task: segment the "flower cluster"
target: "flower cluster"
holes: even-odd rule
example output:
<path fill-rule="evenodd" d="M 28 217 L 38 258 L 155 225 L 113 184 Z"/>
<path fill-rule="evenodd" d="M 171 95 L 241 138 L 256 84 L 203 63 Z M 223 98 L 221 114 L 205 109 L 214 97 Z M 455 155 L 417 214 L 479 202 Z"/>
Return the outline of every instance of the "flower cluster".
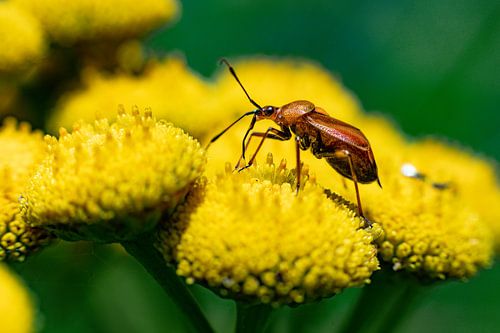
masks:
<path fill-rule="evenodd" d="M 177 2 L 173 0 L 113 1 L 80 0 L 68 2 L 61 0 L 10 0 L 16 5 L 32 13 L 41 23 L 52 39 L 61 44 L 71 44 L 82 41 L 101 39 L 121 39 L 140 36 L 158 27 L 163 23 L 172 19 L 177 13 L 179 9 Z"/>
<path fill-rule="evenodd" d="M 349 112 L 350 108 L 345 114 L 354 126 L 361 128 L 370 140 L 378 166 L 383 189 L 374 184 L 360 186 L 361 202 L 369 219 L 379 223 L 384 231 L 384 235 L 376 240 L 381 259 L 389 264 L 392 269 L 409 271 L 424 279 L 461 278 L 471 277 L 480 269 L 491 264 L 494 240 L 490 229 L 498 230 L 500 213 L 492 201 L 498 198 L 499 191 L 492 163 L 451 145 L 433 140 L 411 141 L 404 137 L 392 123 L 380 115 L 365 115 L 360 112 Z M 243 123 L 237 125 L 210 147 L 208 154 L 209 162 L 207 170 L 212 176 L 228 159 L 235 163 L 242 152 L 242 137 L 248 125 Z M 322 159 L 317 159 L 307 152 L 302 152 L 301 158 L 315 174 L 319 185 L 338 193 L 352 202 L 356 202 L 355 192 L 351 182 L 339 175 Z M 270 140 L 266 140 L 260 154 L 261 158 L 267 151 L 295 162 L 295 147 L 293 143 Z M 401 172 L 403 165 L 412 165 L 426 177 L 410 178 Z M 247 161 L 260 143 L 258 139 L 247 148 Z M 255 131 L 265 131 L 270 124 L 261 125 L 255 125 Z M 237 85 L 233 82 L 234 90 L 239 91 Z M 289 101 L 295 98 L 292 91 Z M 260 74 L 255 80 L 263 80 Z M 248 73 L 251 82 L 253 77 Z"/>
<path fill-rule="evenodd" d="M 50 242 L 51 238 L 47 232 L 41 229 L 32 227 L 24 222 L 21 217 L 18 202 L 21 194 L 28 182 L 29 177 L 35 166 L 43 157 L 44 151 L 44 145 L 41 132 L 32 131 L 28 124 L 24 123 L 19 124 L 13 119 L 8 118 L 0 129 L 0 146 L 2 150 L 0 157 L 0 175 L 2 179 L 0 183 L 0 232 L 0 261 L 6 260 L 11 261 L 22 261 L 29 255 Z"/>
<path fill-rule="evenodd" d="M 346 202 L 336 197 L 328 198 L 320 187 L 313 182 L 307 180 L 297 196 L 295 192 L 296 181 L 295 174 L 288 170 L 284 161 L 278 165 L 273 164 L 272 154 L 264 165 L 250 168 L 240 173 L 233 174 L 229 167 L 226 173 L 199 184 L 173 218 L 162 223 L 157 246 L 167 261 L 176 265 L 178 274 L 186 278 L 189 283 L 200 282 L 224 295 L 253 302 L 257 301 L 274 304 L 307 302 L 338 293 L 344 288 L 361 285 L 368 282 L 373 271 L 379 268 L 375 248 L 372 244 L 373 234 L 377 228 L 366 230 L 362 228 L 364 221 L 355 215 Z"/>
<path fill-rule="evenodd" d="M 493 231 L 497 251 L 500 251 L 500 205 L 500 190 L 494 162 L 455 144 L 446 143 L 445 141 L 428 138 L 411 146 L 410 151 L 411 157 L 407 158 L 419 170 L 434 182 L 445 184 L 465 205 L 469 206 L 479 214 L 481 220 Z M 430 165 L 429 164 L 429 157 L 434 157 Z"/>
<path fill-rule="evenodd" d="M 305 302 L 335 294 L 344 288 L 369 281 L 370 275 L 377 267 L 376 252 L 382 266 L 410 272 L 423 279 L 468 278 L 491 263 L 494 240 L 492 233 L 498 220 L 498 213 L 494 207 L 488 211 L 474 193 L 487 190 L 489 199 L 499 195 L 492 164 L 444 143 L 432 141 L 410 141 L 387 119 L 378 115 L 365 115 L 352 95 L 337 81 L 318 66 L 307 62 L 247 59 L 235 64 L 239 76 L 254 99 L 263 104 L 280 105 L 295 99 L 309 99 L 333 116 L 361 128 L 371 142 L 379 168 L 383 189 L 375 185 L 360 185 L 361 199 L 366 216 L 377 226 L 371 230 L 361 230 L 360 220 L 355 217 L 355 206 L 339 199 L 356 202 L 354 187 L 327 164 L 306 152 L 301 154 L 301 160 L 313 170 L 317 184 L 309 181 L 297 197 L 294 192 L 294 174 L 283 167 L 269 163 L 234 174 L 219 175 L 227 160 L 235 163 L 242 152 L 242 136 L 249 123 L 239 123 L 208 149 L 207 180 L 198 184 L 172 219 L 164 216 L 157 246 L 169 264 L 175 265 L 178 273 L 191 283 L 200 282 L 225 296 L 276 304 Z M 72 134 L 62 131 L 59 139 L 47 138 L 50 156 L 38 171 L 23 200 L 23 214 L 31 224 L 49 229 L 68 239 L 126 240 L 155 225 L 159 215 L 153 207 L 168 207 L 173 210 L 182 195 L 170 204 L 165 203 L 165 193 L 185 193 L 199 174 L 204 160 L 190 155 L 183 144 L 167 144 L 145 139 L 142 122 L 154 122 L 148 117 L 121 113 L 115 126 L 101 119 L 93 125 L 77 125 Z M 87 72 L 87 88 L 68 94 L 61 100 L 50 124 L 53 128 L 98 115 L 110 119 L 114 117 L 109 111 L 120 103 L 152 106 L 159 118 L 169 120 L 205 142 L 239 114 L 252 108 L 232 76 L 224 70 L 216 74 L 212 81 L 202 79 L 176 57 L 152 64 L 138 77 L 126 74 L 106 76 L 95 71 Z M 296 160 L 294 143 L 265 140 L 260 156 L 269 151 L 290 161 Z M 171 174 L 182 183 L 177 187 L 166 186 L 160 175 Z M 328 189 L 336 193 L 335 200 L 327 199 L 321 189 Z M 125 124 L 140 124 L 140 130 L 127 132 Z M 259 139 L 247 148 L 247 160 L 257 147 Z M 265 131 L 270 124 L 257 123 L 255 131 Z M 401 170 L 404 165 L 414 167 L 413 175 Z M 158 147 L 181 147 L 167 153 Z M 103 234 L 100 221 L 106 221 L 108 230 Z M 175 174 L 180 170 L 190 170 L 184 174 Z"/>
<path fill-rule="evenodd" d="M 380 222 L 384 230 L 384 236 L 378 239 L 379 251 L 382 259 L 392 264 L 394 270 L 407 270 L 425 278 L 438 278 L 443 279 L 447 277 L 466 278 L 474 275 L 477 270 L 490 264 L 493 245 L 492 235 L 486 224 L 480 219 L 480 215 L 457 198 L 457 194 L 445 183 L 425 181 L 403 173 L 400 168 L 413 168 L 411 164 L 385 162 L 379 171 L 384 185 L 383 190 L 368 186 L 363 193 L 363 201 L 368 218 Z"/>
<path fill-rule="evenodd" d="M 205 161 L 204 153 L 200 148 L 199 143 L 171 124 L 156 120 L 149 111 L 142 112 L 121 110 L 115 122 L 111 123 L 106 119 L 97 120 L 93 123 L 76 123 L 71 134 L 61 128 L 59 139 L 47 135 L 48 153 L 33 176 L 21 202 L 24 219 L 32 225 L 51 230 L 62 238 L 71 239 L 91 239 L 101 241 L 110 241 L 127 240 L 154 227 L 161 214 L 169 211 L 182 199 L 191 184 L 202 171 Z"/>
<path fill-rule="evenodd" d="M 86 89 L 70 93 L 62 97 L 58 106 L 49 122 L 49 128 L 54 130 L 61 126 L 69 126 L 79 119 L 91 120 L 97 115 L 113 119 L 117 105 L 121 104 L 127 107 L 136 106 L 143 108 L 152 108 L 158 118 L 165 119 L 186 130 L 193 136 L 200 138 L 207 134 L 220 121 L 222 116 L 226 117 L 223 110 L 214 107 L 214 93 L 211 85 L 187 68 L 183 60 L 173 57 L 158 63 L 154 63 L 139 77 L 127 74 L 108 76 L 94 71 L 86 74 Z"/>
<path fill-rule="evenodd" d="M 61 126 L 69 126 L 78 119 L 92 120 L 96 113 L 106 117 L 119 103 L 128 106 L 151 107 L 159 118 L 167 120 L 184 129 L 197 138 L 207 139 L 214 134 L 214 129 L 254 106 L 245 101 L 242 91 L 235 85 L 234 78 L 225 71 L 220 71 L 212 81 L 204 80 L 187 68 L 184 62 L 177 58 L 170 58 L 158 63 L 151 64 L 144 74 L 138 77 L 128 74 L 108 76 L 94 72 L 88 73 L 84 89 L 67 94 L 61 98 L 58 106 L 48 126 L 53 130 Z M 272 103 L 279 106 L 294 98 L 299 99 L 310 98 L 344 119 L 351 119 L 361 110 L 353 96 L 345 91 L 338 82 L 319 66 L 309 62 L 248 59 L 238 65 L 238 72 L 242 79 L 248 77 L 260 79 L 250 81 L 247 88 L 259 103 Z M 275 87 L 283 87 L 279 92 Z"/>

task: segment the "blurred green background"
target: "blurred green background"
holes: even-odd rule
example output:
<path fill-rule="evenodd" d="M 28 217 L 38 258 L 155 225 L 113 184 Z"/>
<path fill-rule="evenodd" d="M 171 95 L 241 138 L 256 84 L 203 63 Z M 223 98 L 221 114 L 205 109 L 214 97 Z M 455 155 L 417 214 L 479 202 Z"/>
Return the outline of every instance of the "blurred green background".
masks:
<path fill-rule="evenodd" d="M 498 160 L 500 156 L 500 111 L 500 2 L 480 0 L 400 1 L 384 0 L 380 1 L 216 0 L 212 1 L 183 1 L 183 13 L 177 23 L 150 36 L 146 42 L 149 52 L 159 54 L 175 51 L 183 53 L 192 68 L 209 77 L 217 68 L 217 60 L 221 57 L 233 58 L 248 55 L 296 56 L 315 60 L 336 75 L 359 99 L 368 112 L 380 111 L 391 116 L 408 135 L 415 136 L 430 134 L 450 138 Z M 144 270 L 117 247 L 82 243 L 72 244 L 60 243 L 23 263 L 15 266 L 35 294 L 39 310 L 39 328 L 46 333 L 88 332 L 188 332 L 187 324 L 177 321 L 178 312 Z M 402 323 L 396 332 L 500 332 L 500 287 L 500 264 L 465 283 L 449 282 L 437 285 L 421 296 L 410 317 Z M 355 301 L 360 289 L 353 289 L 328 300 L 305 306 L 279 309 L 272 318 L 268 332 L 334 332 Z M 234 324 L 234 303 L 220 299 L 202 288 L 193 287 L 195 293 L 214 326 L 219 332 L 231 332 Z"/>

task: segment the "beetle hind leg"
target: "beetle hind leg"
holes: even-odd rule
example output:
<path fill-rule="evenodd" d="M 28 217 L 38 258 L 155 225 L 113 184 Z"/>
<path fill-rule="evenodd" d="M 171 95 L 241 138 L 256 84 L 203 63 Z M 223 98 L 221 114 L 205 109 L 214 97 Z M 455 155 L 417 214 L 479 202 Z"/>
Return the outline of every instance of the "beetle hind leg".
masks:
<path fill-rule="evenodd" d="M 347 158 L 349 165 L 352 177 L 355 187 L 356 195 L 358 210 L 358 215 L 366 222 L 369 227 L 371 227 L 372 223 L 364 216 L 361 203 L 358 186 L 358 182 L 354 167 L 354 166 L 350 152 L 346 151 L 347 150 L 343 150 L 336 153 L 337 154 L 341 154 Z"/>

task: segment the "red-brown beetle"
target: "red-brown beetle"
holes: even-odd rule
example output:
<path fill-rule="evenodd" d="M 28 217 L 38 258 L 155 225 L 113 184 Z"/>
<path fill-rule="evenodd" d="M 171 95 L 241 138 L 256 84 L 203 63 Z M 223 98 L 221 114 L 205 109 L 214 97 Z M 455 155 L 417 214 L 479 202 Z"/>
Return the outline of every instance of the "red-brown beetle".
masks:
<path fill-rule="evenodd" d="M 251 98 L 237 76 L 234 70 L 225 58 L 220 61 L 228 66 L 230 72 L 243 90 L 249 100 L 257 109 L 244 114 L 221 132 L 209 141 L 209 145 L 215 141 L 234 125 L 246 116 L 253 115 L 250 125 L 244 136 L 242 144 L 242 154 L 236 166 L 237 168 L 241 159 L 245 160 L 245 152 L 252 138 L 257 136 L 262 138 L 256 150 L 246 165 L 241 170 L 252 165 L 258 152 L 266 138 L 283 141 L 291 139 L 293 132 L 295 136 L 296 148 L 297 192 L 299 191 L 301 166 L 300 157 L 300 149 L 305 150 L 310 148 L 314 156 L 318 158 L 324 158 L 338 173 L 354 182 L 356 193 L 359 215 L 365 219 L 361 204 L 357 183 L 370 183 L 377 181 L 381 188 L 381 184 L 378 175 L 376 162 L 369 141 L 358 128 L 329 116 L 326 111 L 305 100 L 298 100 L 279 107 L 269 106 L 262 107 Z M 251 132 L 256 121 L 267 119 L 274 121 L 281 129 L 270 127 L 264 132 Z"/>

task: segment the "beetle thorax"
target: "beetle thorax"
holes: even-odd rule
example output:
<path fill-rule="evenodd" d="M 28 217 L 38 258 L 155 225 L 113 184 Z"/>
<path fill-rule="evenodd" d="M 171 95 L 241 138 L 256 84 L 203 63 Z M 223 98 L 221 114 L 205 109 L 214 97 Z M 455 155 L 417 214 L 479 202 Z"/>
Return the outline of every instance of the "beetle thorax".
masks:
<path fill-rule="evenodd" d="M 277 109 L 276 113 L 275 122 L 282 126 L 291 126 L 296 123 L 298 119 L 305 114 L 310 112 L 315 109 L 315 105 L 309 101 L 303 100 L 299 100 L 284 105 Z"/>

